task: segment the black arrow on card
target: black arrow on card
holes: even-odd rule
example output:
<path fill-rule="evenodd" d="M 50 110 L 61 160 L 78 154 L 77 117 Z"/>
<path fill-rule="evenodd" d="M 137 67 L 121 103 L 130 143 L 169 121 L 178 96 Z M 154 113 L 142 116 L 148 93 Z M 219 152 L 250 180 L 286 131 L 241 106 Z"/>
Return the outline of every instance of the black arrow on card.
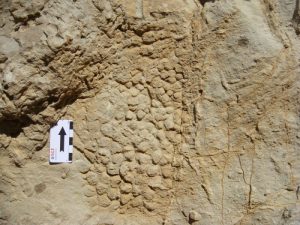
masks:
<path fill-rule="evenodd" d="M 59 133 L 60 137 L 60 152 L 63 151 L 64 153 L 64 137 L 66 134 L 66 133 L 63 127 L 62 127 Z"/>

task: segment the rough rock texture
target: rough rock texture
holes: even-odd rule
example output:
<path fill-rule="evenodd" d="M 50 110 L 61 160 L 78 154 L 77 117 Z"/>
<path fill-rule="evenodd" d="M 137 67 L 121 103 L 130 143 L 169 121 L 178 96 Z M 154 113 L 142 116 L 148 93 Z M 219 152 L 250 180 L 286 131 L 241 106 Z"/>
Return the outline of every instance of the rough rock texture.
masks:
<path fill-rule="evenodd" d="M 299 0 L 170 0 L 166 1 L 152 0 L 0 0 L 0 224 L 19 225 L 53 225 L 57 224 L 72 225 L 134 225 L 143 224 L 188 225 L 259 225 L 300 224 L 300 106 L 299 102 L 300 44 L 300 11 Z M 49 129 L 57 120 L 62 118 L 74 120 L 74 160 L 72 164 L 48 165 Z"/>

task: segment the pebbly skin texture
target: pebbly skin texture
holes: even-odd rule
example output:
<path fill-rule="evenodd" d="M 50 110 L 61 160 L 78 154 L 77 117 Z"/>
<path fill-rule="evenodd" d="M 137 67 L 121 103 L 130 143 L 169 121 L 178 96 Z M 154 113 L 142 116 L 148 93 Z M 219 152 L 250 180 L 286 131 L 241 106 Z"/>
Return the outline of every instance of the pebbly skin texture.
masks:
<path fill-rule="evenodd" d="M 163 0 L 1 0 L 0 5 L 0 225 L 189 225 L 300 225 L 300 64 L 300 0 Z M 60 119 L 74 120 L 74 150 L 73 163 L 49 165 L 49 129 Z"/>

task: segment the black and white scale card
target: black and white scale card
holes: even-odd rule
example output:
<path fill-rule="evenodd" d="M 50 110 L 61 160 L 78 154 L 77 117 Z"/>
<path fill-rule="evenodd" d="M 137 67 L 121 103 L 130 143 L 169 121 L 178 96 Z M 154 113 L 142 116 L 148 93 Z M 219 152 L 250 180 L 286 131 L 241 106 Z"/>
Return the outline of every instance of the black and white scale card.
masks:
<path fill-rule="evenodd" d="M 56 125 L 51 128 L 50 133 L 50 158 L 49 162 L 52 163 L 59 163 L 72 162 L 73 150 L 73 121 L 69 120 L 59 120 Z"/>

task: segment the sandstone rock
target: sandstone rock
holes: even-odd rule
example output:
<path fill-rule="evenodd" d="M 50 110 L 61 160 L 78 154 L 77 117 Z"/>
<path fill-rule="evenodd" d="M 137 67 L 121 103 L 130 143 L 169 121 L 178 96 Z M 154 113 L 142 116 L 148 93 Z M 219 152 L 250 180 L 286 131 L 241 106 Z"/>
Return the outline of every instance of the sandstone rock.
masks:
<path fill-rule="evenodd" d="M 122 195 L 120 199 L 120 201 L 121 205 L 125 205 L 126 204 L 132 199 L 132 195 L 128 194 L 126 195 Z"/>
<path fill-rule="evenodd" d="M 90 164 L 86 161 L 82 160 L 78 160 L 74 162 L 76 168 L 78 168 L 79 172 L 83 173 L 87 173 L 90 169 Z"/>
<path fill-rule="evenodd" d="M 167 118 L 169 119 L 165 120 L 164 124 L 166 129 L 169 130 L 173 129 L 174 127 L 174 123 L 172 119 L 171 118 Z"/>
<path fill-rule="evenodd" d="M 138 185 L 133 185 L 132 188 L 132 194 L 135 198 L 136 197 L 142 194 L 142 191 Z"/>
<path fill-rule="evenodd" d="M 162 176 L 166 178 L 171 178 L 173 174 L 174 170 L 174 168 L 170 165 L 166 165 L 168 166 L 164 166 L 161 168 Z"/>
<path fill-rule="evenodd" d="M 148 211 L 152 211 L 155 210 L 156 207 L 155 204 L 152 203 L 147 201 L 144 201 L 143 204 Z"/>
<path fill-rule="evenodd" d="M 127 183 L 123 183 L 122 185 L 121 183 L 120 189 L 121 193 L 126 193 L 127 194 L 131 192 L 132 190 L 132 185 Z"/>
<path fill-rule="evenodd" d="M 143 201 L 142 196 L 137 196 L 139 197 L 134 198 L 130 203 L 131 206 L 135 208 L 135 207 L 139 207 L 143 205 Z"/>
<path fill-rule="evenodd" d="M 15 39 L 4 36 L 0 36 L 0 50 L 1 54 L 10 55 L 12 55 L 18 52 L 20 48 L 19 44 L 18 43 Z M 2 58 L 4 59 L 3 56 Z M 2 61 L 4 61 L 3 59 Z"/>
<path fill-rule="evenodd" d="M 141 120 L 145 117 L 146 113 L 144 111 L 140 110 L 137 112 L 137 119 L 140 120 Z"/>
<path fill-rule="evenodd" d="M 129 111 L 125 114 L 127 115 L 124 117 L 128 120 L 132 120 L 136 118 L 136 116 L 133 112 Z"/>
<path fill-rule="evenodd" d="M 285 224 L 290 225 L 300 223 L 300 211 L 297 201 L 300 181 L 299 142 L 299 61 L 300 57 L 299 28 L 299 3 L 295 0 L 208 1 L 178 0 L 167 1 L 149 0 L 115 0 L 69 1 L 41 0 L 32 1 L 14 0 L 0 2 L 0 212 L 0 224 L 138 224 L 142 225 L 153 224 L 185 225 L 190 224 Z M 60 119 L 72 119 L 75 123 L 73 162 L 69 164 L 49 164 L 49 129 Z"/>
<path fill-rule="evenodd" d="M 0 53 L 0 63 L 3 63 L 8 59 L 7 56 L 6 57 L 4 53 Z"/>
<path fill-rule="evenodd" d="M 132 183 L 135 181 L 135 177 L 134 174 L 130 173 L 129 173 L 124 176 L 122 176 L 122 177 L 125 182 Z"/>
<path fill-rule="evenodd" d="M 106 193 L 107 193 L 108 185 L 100 182 L 98 184 L 97 182 L 96 189 L 97 194 L 102 195 Z"/>
<path fill-rule="evenodd" d="M 160 176 L 156 176 L 151 178 L 150 177 L 148 184 L 149 187 L 154 190 L 158 189 L 162 190 L 166 190 L 166 188 L 163 184 L 162 182 L 162 178 Z"/>
<path fill-rule="evenodd" d="M 116 200 L 112 201 L 110 206 L 110 210 L 114 210 L 114 211 L 119 209 L 120 207 L 120 201 L 119 200 Z"/>
<path fill-rule="evenodd" d="M 124 157 L 123 154 L 115 154 L 111 156 L 111 160 L 113 164 L 115 164 L 119 165 L 124 161 Z"/>
<path fill-rule="evenodd" d="M 163 155 L 161 151 L 159 150 L 155 151 L 152 153 L 152 159 L 154 164 L 158 164 L 162 158 Z"/>
<path fill-rule="evenodd" d="M 141 142 L 137 147 L 137 151 L 144 153 L 150 150 L 150 143 L 149 143 L 145 141 L 146 142 Z"/>
<path fill-rule="evenodd" d="M 150 165 L 147 170 L 147 175 L 151 177 L 153 177 L 159 175 L 160 175 L 160 167 L 156 165 Z"/>
<path fill-rule="evenodd" d="M 113 176 L 117 175 L 119 174 L 119 170 L 120 166 L 117 164 L 109 163 L 107 166 L 107 174 Z"/>
<path fill-rule="evenodd" d="M 193 221 L 197 221 L 201 220 L 201 215 L 195 211 L 190 211 L 189 216 L 189 218 Z"/>
<path fill-rule="evenodd" d="M 86 151 L 85 149 L 84 154 L 88 160 L 92 163 L 95 162 L 96 158 L 95 154 L 87 150 Z"/>
<path fill-rule="evenodd" d="M 118 189 L 121 183 L 121 178 L 118 176 L 113 176 L 111 177 L 110 178 L 110 186 L 113 188 L 117 188 Z"/>
<path fill-rule="evenodd" d="M 93 172 L 88 172 L 86 176 L 86 179 L 89 184 L 93 186 L 95 186 L 97 184 L 98 178 L 97 174 Z"/>
<path fill-rule="evenodd" d="M 107 193 L 107 197 L 111 200 L 116 200 L 120 198 L 120 193 L 118 189 L 116 188 L 112 188 L 108 189 Z"/>
<path fill-rule="evenodd" d="M 133 151 L 128 151 L 124 153 L 124 155 L 125 159 L 129 161 L 133 161 L 135 154 L 135 152 Z"/>
<path fill-rule="evenodd" d="M 108 207 L 111 203 L 110 199 L 106 196 L 108 195 L 100 195 L 102 196 L 98 196 L 98 204 L 102 207 Z"/>
<path fill-rule="evenodd" d="M 96 195 L 96 191 L 95 188 L 91 186 L 86 186 L 88 187 L 85 187 L 84 195 L 87 197 L 92 197 Z"/>
<path fill-rule="evenodd" d="M 141 165 L 143 165 L 143 166 L 151 163 L 151 157 L 149 155 L 141 153 L 136 154 L 136 158 L 135 156 L 137 162 Z"/>

